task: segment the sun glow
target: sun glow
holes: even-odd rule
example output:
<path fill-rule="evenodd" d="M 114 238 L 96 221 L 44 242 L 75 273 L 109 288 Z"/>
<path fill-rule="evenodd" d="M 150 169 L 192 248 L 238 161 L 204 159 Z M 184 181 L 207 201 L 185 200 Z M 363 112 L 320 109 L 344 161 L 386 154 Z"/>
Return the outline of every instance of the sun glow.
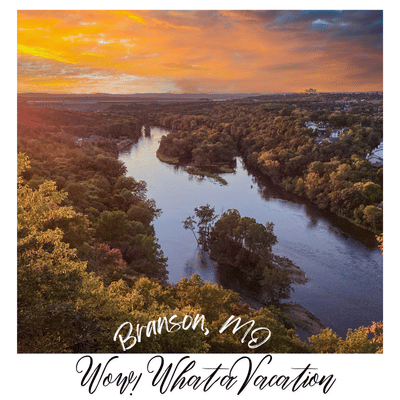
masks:
<path fill-rule="evenodd" d="M 46 71 L 53 83 L 51 91 L 56 92 L 58 79 L 60 92 L 77 92 L 83 89 L 65 82 L 81 83 L 78 75 L 93 76 L 91 87 L 100 92 L 110 92 L 115 90 L 115 77 L 112 86 L 95 78 L 96 73 L 144 78 L 143 85 L 152 80 L 154 87 L 142 86 L 141 91 L 159 92 L 165 89 L 164 81 L 169 81 L 168 87 L 177 91 L 222 92 L 226 91 L 251 92 L 296 91 L 309 87 L 317 87 L 320 91 L 343 90 L 382 90 L 382 50 L 379 46 L 379 39 L 371 35 L 350 40 L 347 36 L 349 21 L 338 23 L 322 23 L 316 18 L 306 20 L 284 12 L 188 11 L 183 12 L 151 11 L 18 11 L 18 90 L 22 92 L 27 85 L 36 91 L 42 91 L 43 84 L 39 81 L 35 90 L 33 82 L 36 73 Z M 60 75 L 61 66 L 70 67 L 71 76 L 67 77 L 65 72 Z M 131 89 L 138 90 L 137 79 Z"/>

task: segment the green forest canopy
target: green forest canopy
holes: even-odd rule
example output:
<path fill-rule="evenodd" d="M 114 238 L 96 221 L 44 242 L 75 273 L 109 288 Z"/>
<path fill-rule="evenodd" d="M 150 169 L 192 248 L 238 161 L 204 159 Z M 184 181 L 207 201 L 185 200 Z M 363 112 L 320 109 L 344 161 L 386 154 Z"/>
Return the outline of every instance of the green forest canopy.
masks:
<path fill-rule="evenodd" d="M 255 320 L 258 325 L 267 327 L 273 332 L 271 338 L 259 351 L 268 352 L 378 352 L 382 350 L 382 323 L 375 323 L 370 327 L 350 331 L 346 339 L 339 338 L 329 329 L 310 339 L 311 344 L 302 343 L 276 307 L 265 307 L 256 311 L 243 304 L 236 293 L 202 281 L 198 276 L 184 278 L 176 285 L 168 284 L 166 260 L 154 234 L 152 222 L 161 212 L 152 200 L 146 198 L 146 183 L 125 176 L 126 168 L 106 147 L 86 146 L 80 147 L 66 136 L 56 136 L 49 133 L 45 123 L 40 128 L 32 129 L 20 124 L 18 134 L 18 283 L 18 352 L 117 352 L 122 350 L 112 339 L 115 329 L 126 321 L 143 325 L 163 315 L 205 315 L 210 335 L 206 336 L 200 331 L 177 332 L 172 336 L 158 336 L 145 341 L 133 351 L 142 352 L 249 352 L 249 348 L 240 341 L 241 335 L 229 333 L 218 334 L 218 329 L 232 314 L 240 316 L 243 321 Z M 374 187 L 364 189 L 366 181 L 361 189 L 377 200 Z M 338 171 L 341 164 L 331 170 L 331 174 Z"/>

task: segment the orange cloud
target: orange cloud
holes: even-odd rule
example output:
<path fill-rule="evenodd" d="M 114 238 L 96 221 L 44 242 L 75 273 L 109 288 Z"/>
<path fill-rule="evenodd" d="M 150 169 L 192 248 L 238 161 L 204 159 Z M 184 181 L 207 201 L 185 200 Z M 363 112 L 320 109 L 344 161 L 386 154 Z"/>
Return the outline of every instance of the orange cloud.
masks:
<path fill-rule="evenodd" d="M 119 16 L 125 16 L 130 19 L 132 19 L 141 24 L 145 25 L 145 20 L 144 22 L 143 18 L 138 15 L 132 13 L 132 12 L 127 11 L 123 11 L 117 10 L 119 11 L 111 11 L 111 13 L 116 15 Z"/>
<path fill-rule="evenodd" d="M 382 86 L 382 51 L 366 46 L 363 40 L 349 40 L 343 35 L 331 40 L 325 29 L 331 26 L 327 23 L 317 25 L 310 23 L 312 16 L 292 14 L 299 20 L 292 20 L 282 12 L 222 11 L 112 11 L 18 11 L 18 55 L 19 59 L 18 80 L 19 91 L 29 87 L 33 91 L 43 91 L 44 86 L 60 92 L 81 92 L 84 88 L 104 92 L 116 90 L 149 92 L 190 90 L 215 92 L 220 91 L 257 92 L 297 91 L 311 86 L 323 90 L 380 90 Z M 51 85 L 38 82 L 35 90 L 34 73 L 51 75 Z M 112 77 L 110 82 L 98 76 Z M 290 23 L 286 26 L 281 22 L 289 19 Z"/>

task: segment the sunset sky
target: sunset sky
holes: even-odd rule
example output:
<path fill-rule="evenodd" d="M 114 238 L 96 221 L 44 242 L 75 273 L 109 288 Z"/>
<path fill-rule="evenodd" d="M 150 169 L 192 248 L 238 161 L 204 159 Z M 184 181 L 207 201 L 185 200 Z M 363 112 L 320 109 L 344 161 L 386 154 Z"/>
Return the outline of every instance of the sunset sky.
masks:
<path fill-rule="evenodd" d="M 383 58 L 383 16 L 381 11 L 150 11 L 69 11 L 18 11 L 17 33 L 18 73 L 18 92 L 77 93 L 158 93 L 162 92 L 183 93 L 255 93 L 298 92 L 308 88 L 315 88 L 319 91 L 363 91 L 382 90 Z"/>

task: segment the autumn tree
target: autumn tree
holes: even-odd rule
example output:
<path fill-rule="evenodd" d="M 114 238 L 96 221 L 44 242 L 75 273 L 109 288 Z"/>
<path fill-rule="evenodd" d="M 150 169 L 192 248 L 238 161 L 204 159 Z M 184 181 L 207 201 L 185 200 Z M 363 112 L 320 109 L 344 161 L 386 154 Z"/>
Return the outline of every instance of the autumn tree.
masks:
<path fill-rule="evenodd" d="M 374 322 L 369 327 L 361 327 L 355 330 L 349 329 L 345 339 L 341 338 L 329 328 L 324 329 L 320 334 L 311 336 L 309 339 L 310 343 L 312 344 L 310 350 L 315 353 L 382 353 L 383 343 L 383 322 Z"/>
<path fill-rule="evenodd" d="M 211 243 L 211 256 L 223 264 L 227 261 L 228 264 L 238 267 L 252 275 L 256 269 L 256 265 L 266 264 L 270 261 L 272 246 L 278 241 L 273 232 L 273 223 L 268 223 L 264 225 L 257 223 L 254 218 L 242 217 L 237 210 L 232 209 L 222 214 L 212 230 Z"/>
<path fill-rule="evenodd" d="M 46 181 L 35 190 L 30 187 L 22 178 L 23 171 L 29 167 L 28 157 L 19 152 L 18 159 L 17 222 L 18 236 L 17 246 L 18 252 L 17 262 L 18 294 L 18 351 L 25 352 L 61 352 L 69 349 L 79 334 L 73 321 L 76 300 L 79 295 L 86 264 L 76 258 L 76 250 L 71 248 L 63 239 L 63 231 L 59 228 L 46 228 L 48 223 L 59 219 L 72 218 L 75 214 L 71 207 L 62 206 L 60 202 L 67 197 L 66 193 L 57 191 L 54 182 Z"/>
<path fill-rule="evenodd" d="M 269 266 L 264 268 L 261 282 L 260 283 L 262 287 L 262 297 L 263 301 L 267 304 L 279 305 L 282 299 L 288 299 L 293 289 L 291 286 L 291 280 L 289 276 L 287 271 L 274 267 Z"/>
<path fill-rule="evenodd" d="M 264 301 L 268 304 L 278 304 L 280 300 L 289 297 L 291 288 L 291 282 L 286 271 L 276 268 L 272 261 L 272 246 L 278 241 L 273 232 L 273 223 L 259 224 L 254 218 L 242 217 L 237 210 L 231 209 L 223 213 L 218 220 L 213 208 L 208 204 L 195 209 L 195 214 L 183 221 L 184 228 L 192 231 L 199 245 L 206 251 L 210 251 L 210 257 L 217 262 L 220 268 L 226 269 L 231 273 L 239 274 L 242 284 L 259 290 Z"/>
<path fill-rule="evenodd" d="M 259 224 L 254 218 L 242 217 L 237 210 L 231 209 L 224 213 L 216 223 L 212 231 L 211 240 L 211 251 L 210 255 L 220 265 L 240 273 L 242 283 L 255 289 L 266 304 L 278 304 L 283 299 L 290 297 L 291 285 L 291 281 L 287 272 L 283 269 L 277 268 L 272 262 L 273 255 L 272 250 L 272 246 L 277 243 L 277 239 L 273 232 L 273 223 Z"/>

